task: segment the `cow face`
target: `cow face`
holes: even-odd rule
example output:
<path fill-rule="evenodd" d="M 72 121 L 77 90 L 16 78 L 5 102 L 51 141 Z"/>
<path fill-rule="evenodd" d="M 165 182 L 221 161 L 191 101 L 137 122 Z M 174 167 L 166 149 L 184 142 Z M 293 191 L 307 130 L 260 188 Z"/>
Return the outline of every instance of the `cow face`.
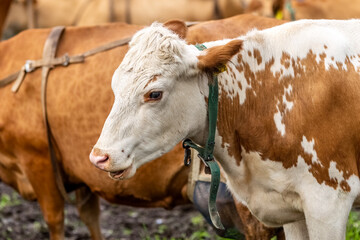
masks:
<path fill-rule="evenodd" d="M 207 75 L 203 73 L 210 70 L 226 58 L 220 56 L 218 61 L 214 63 L 214 54 L 207 54 L 199 57 L 201 52 L 194 47 L 187 45 L 183 39 L 186 33 L 186 27 L 184 23 L 179 21 L 172 21 L 163 25 L 156 23 L 150 27 L 137 32 L 130 44 L 130 48 L 123 61 L 113 75 L 112 88 L 115 95 L 115 101 L 111 111 L 105 123 L 101 134 L 90 155 L 90 160 L 100 169 L 110 172 L 110 176 L 115 179 L 128 178 L 134 175 L 137 168 L 143 164 L 160 156 L 169 151 L 184 138 L 191 137 L 202 141 L 206 132 L 207 123 L 206 118 Z M 239 43 L 236 51 L 239 51 Z"/>

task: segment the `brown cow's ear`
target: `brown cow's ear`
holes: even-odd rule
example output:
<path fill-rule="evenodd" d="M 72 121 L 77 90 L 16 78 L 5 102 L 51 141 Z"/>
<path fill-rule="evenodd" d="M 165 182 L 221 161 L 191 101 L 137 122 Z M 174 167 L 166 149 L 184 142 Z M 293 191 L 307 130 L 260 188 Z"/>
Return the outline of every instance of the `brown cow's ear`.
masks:
<path fill-rule="evenodd" d="M 242 40 L 233 40 L 225 45 L 212 47 L 212 48 L 207 49 L 205 54 L 203 55 L 198 56 L 199 61 L 198 63 L 198 67 L 200 70 L 215 71 L 216 71 L 228 62 L 235 54 L 239 52 L 242 46 L 243 42 Z"/>
<path fill-rule="evenodd" d="M 165 23 L 164 22 L 164 27 L 168 28 L 169 29 L 178 35 L 180 38 L 185 39 L 187 32 L 187 28 L 186 23 L 180 20 L 170 20 Z"/>

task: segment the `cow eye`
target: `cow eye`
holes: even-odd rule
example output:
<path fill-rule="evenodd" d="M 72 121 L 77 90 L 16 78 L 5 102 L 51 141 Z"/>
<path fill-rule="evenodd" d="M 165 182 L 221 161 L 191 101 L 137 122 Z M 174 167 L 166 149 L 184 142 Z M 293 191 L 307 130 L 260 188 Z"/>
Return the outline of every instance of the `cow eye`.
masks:
<path fill-rule="evenodd" d="M 162 91 L 152 91 L 154 92 L 149 92 L 146 94 L 145 94 L 144 98 L 145 102 L 153 101 L 157 101 L 161 99 L 162 97 Z"/>
<path fill-rule="evenodd" d="M 161 98 L 162 96 L 162 92 L 158 91 L 159 92 L 151 92 L 149 96 L 150 98 L 151 99 L 156 100 Z"/>

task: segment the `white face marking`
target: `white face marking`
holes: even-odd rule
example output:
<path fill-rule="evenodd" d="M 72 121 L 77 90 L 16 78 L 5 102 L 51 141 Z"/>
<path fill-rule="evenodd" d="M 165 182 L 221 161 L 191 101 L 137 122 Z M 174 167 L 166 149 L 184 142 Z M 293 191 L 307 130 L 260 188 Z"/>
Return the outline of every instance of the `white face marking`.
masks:
<path fill-rule="evenodd" d="M 111 163 L 107 170 L 113 172 L 132 167 L 130 178 L 141 165 L 158 157 L 169 151 L 178 143 L 185 138 L 194 136 L 203 131 L 206 121 L 206 102 L 201 87 L 207 80 L 197 67 L 199 51 L 193 46 L 188 45 L 174 33 L 157 23 L 136 33 L 130 43 L 130 48 L 120 65 L 113 75 L 112 86 L 115 97 L 115 101 L 111 111 L 105 123 L 101 134 L 94 148 L 100 149 L 102 153 L 108 155 Z M 153 91 L 162 91 L 162 97 L 159 101 L 146 102 L 144 96 Z"/>
<path fill-rule="evenodd" d="M 320 166 L 323 166 L 319 160 L 317 154 L 317 153 L 314 148 L 315 142 L 313 138 L 311 141 L 308 141 L 306 137 L 304 135 L 302 139 L 301 145 L 303 148 L 305 153 L 310 154 L 312 157 L 312 161 L 313 165 L 315 163 L 322 165 Z"/>

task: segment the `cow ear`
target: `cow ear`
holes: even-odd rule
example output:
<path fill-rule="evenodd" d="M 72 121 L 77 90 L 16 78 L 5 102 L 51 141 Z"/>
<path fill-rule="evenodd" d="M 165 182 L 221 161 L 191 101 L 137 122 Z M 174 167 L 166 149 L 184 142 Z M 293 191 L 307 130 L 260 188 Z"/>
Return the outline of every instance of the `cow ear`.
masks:
<path fill-rule="evenodd" d="M 187 32 L 187 28 L 186 23 L 180 20 L 170 20 L 164 23 L 164 27 L 168 28 L 169 29 L 178 35 L 180 38 L 185 39 Z"/>
<path fill-rule="evenodd" d="M 242 40 L 233 40 L 225 45 L 212 47 L 212 48 L 207 49 L 205 54 L 203 55 L 198 56 L 198 67 L 200 70 L 207 71 L 217 71 L 231 59 L 235 54 L 239 52 L 242 46 L 243 42 Z"/>

